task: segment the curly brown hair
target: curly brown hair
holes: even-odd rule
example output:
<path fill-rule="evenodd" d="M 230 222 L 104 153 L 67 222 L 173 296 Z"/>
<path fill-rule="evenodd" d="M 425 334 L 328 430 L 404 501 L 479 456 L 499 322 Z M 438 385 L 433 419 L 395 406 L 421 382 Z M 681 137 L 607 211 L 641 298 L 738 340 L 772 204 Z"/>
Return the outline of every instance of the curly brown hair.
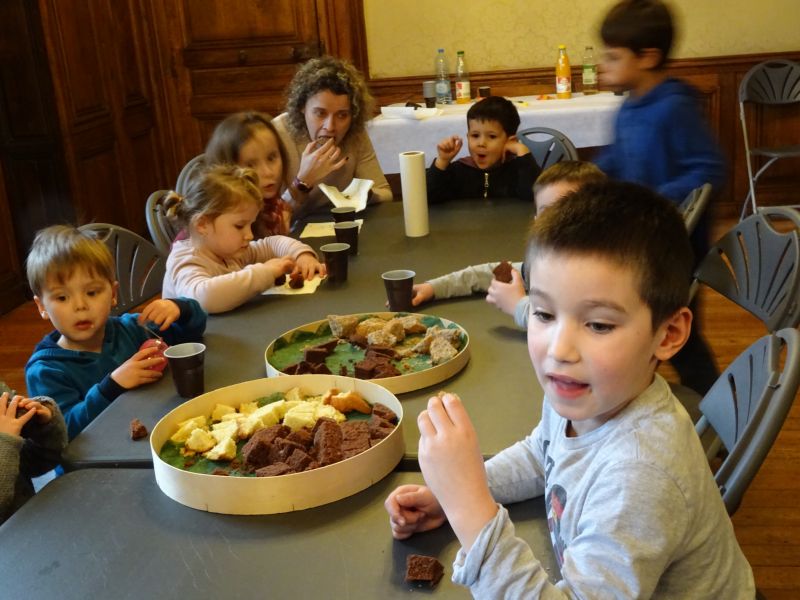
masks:
<path fill-rule="evenodd" d="M 301 65 L 286 90 L 286 101 L 287 125 L 293 137 L 300 138 L 307 130 L 304 113 L 305 106 L 309 98 L 320 92 L 328 90 L 337 95 L 348 95 L 350 102 L 352 120 L 346 136 L 363 131 L 366 123 L 373 113 L 375 101 L 366 84 L 364 77 L 352 63 L 330 56 L 316 57 Z"/>

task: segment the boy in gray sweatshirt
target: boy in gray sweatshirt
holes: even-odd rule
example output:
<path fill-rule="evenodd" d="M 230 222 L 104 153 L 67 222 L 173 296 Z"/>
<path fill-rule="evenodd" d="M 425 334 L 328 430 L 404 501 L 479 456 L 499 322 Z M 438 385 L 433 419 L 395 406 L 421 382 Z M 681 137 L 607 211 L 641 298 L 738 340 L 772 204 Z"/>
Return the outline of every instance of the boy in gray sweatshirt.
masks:
<path fill-rule="evenodd" d="M 529 355 L 544 393 L 542 420 L 528 437 L 483 463 L 476 434 L 463 403 L 451 393 L 432 398 L 419 417 L 419 462 L 427 486 L 399 486 L 386 500 L 393 536 L 402 539 L 449 521 L 462 546 L 454 564 L 453 581 L 469 587 L 478 598 L 754 598 L 753 572 L 737 543 L 732 526 L 690 418 L 656 370 L 657 363 L 672 357 L 689 336 L 692 316 L 687 306 L 693 252 L 682 219 L 673 204 L 638 184 L 610 183 L 586 186 L 560 200 L 559 209 L 546 211 L 534 224 L 526 253 L 530 284 Z M 503 503 L 520 501 L 544 495 L 552 543 L 563 579 L 554 585 L 528 545 L 517 537 Z"/>

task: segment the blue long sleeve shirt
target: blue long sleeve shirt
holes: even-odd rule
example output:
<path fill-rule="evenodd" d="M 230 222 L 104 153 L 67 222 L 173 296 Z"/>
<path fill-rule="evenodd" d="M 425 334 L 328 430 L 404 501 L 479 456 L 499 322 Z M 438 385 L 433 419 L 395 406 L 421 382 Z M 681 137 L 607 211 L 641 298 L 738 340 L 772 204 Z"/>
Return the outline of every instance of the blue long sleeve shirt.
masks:
<path fill-rule="evenodd" d="M 101 353 L 65 349 L 58 346 L 59 332 L 54 331 L 46 335 L 36 347 L 26 366 L 26 383 L 29 396 L 48 396 L 54 399 L 64 415 L 70 440 L 76 436 L 114 400 L 126 390 L 111 378 L 111 373 L 134 354 L 149 336 L 137 321 L 138 314 L 128 314 L 117 317 L 110 317 L 106 324 L 103 346 Z M 180 307 L 180 317 L 166 330 L 159 333 L 168 345 L 201 340 L 206 327 L 206 313 L 195 300 L 182 298 L 173 300 Z"/>
<path fill-rule="evenodd" d="M 655 190 L 667 198 L 680 204 L 690 192 L 708 181 L 717 191 L 724 182 L 725 165 L 717 144 L 698 109 L 696 91 L 686 83 L 676 79 L 668 78 L 641 97 L 627 99 L 619 110 L 614 127 L 615 141 L 602 151 L 595 162 L 610 178 L 639 183 Z"/>

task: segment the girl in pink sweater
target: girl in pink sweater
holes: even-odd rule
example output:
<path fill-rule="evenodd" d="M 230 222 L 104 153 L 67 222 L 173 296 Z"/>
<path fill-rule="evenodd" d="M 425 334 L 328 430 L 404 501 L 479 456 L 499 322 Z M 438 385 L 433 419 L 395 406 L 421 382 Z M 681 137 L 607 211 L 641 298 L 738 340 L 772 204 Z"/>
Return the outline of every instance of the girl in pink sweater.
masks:
<path fill-rule="evenodd" d="M 278 277 L 288 273 L 299 272 L 307 279 L 326 272 L 311 247 L 287 236 L 273 235 L 257 240 L 253 239 L 252 226 L 262 206 L 262 196 L 255 171 L 228 164 L 213 165 L 191 181 L 185 196 L 172 192 L 163 201 L 167 216 L 189 232 L 189 238 L 174 242 L 168 258 L 162 293 L 163 297 L 186 297 L 196 299 L 208 313 L 224 312 L 235 308 L 273 285 Z"/>

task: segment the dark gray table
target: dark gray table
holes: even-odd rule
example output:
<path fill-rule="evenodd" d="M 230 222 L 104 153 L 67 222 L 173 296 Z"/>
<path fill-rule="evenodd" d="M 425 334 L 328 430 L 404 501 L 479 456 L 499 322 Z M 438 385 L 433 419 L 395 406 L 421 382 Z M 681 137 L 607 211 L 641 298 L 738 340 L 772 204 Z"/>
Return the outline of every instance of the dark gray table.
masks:
<path fill-rule="evenodd" d="M 401 483 L 422 483 L 420 474 L 396 472 L 361 493 L 325 506 L 287 514 L 260 516 L 221 515 L 194 510 L 173 501 L 159 490 L 151 469 L 88 469 L 67 474 L 49 484 L 0 528 L 0 578 L 3 597 L 36 599 L 137 598 L 183 599 L 254 598 L 298 598 L 321 599 L 407 598 L 410 592 L 432 593 L 438 598 L 470 598 L 467 589 L 451 583 L 452 563 L 459 545 L 448 525 L 403 541 L 392 540 L 383 501 L 389 492 Z M 509 506 L 518 536 L 526 540 L 555 581 L 559 578 L 547 527 L 542 497 Z M 403 581 L 407 554 L 435 555 L 445 567 L 445 575 L 436 590 L 419 590 Z"/>
<path fill-rule="evenodd" d="M 517 200 L 499 201 L 474 200 L 430 207 L 430 234 L 422 238 L 405 237 L 401 203 L 380 204 L 366 209 L 359 245 L 360 255 L 350 258 L 348 282 L 338 285 L 323 283 L 315 294 L 294 296 L 261 296 L 229 313 L 209 317 L 206 337 L 206 390 L 266 376 L 264 350 L 276 337 L 297 326 L 325 318 L 327 314 L 346 314 L 385 310 L 385 291 L 379 274 L 394 268 L 415 269 L 418 282 L 477 263 L 506 259 L 518 260 L 522 257 L 526 230 L 533 207 Z M 438 301 L 421 306 L 421 311 L 452 320 L 465 328 L 470 335 L 471 359 L 465 368 L 449 380 L 423 390 L 398 395 L 405 409 L 406 466 L 413 467 L 417 451 L 418 433 L 415 416 L 424 409 L 429 396 L 442 388 L 460 394 L 477 428 L 483 453 L 489 457 L 529 433 L 541 417 L 542 392 L 529 361 L 524 332 L 516 329 L 512 318 L 485 302 L 483 294 L 466 298 Z M 176 394 L 168 372 L 160 382 L 130 391 L 117 399 L 71 443 L 64 456 L 66 469 L 102 466 L 125 467 L 148 467 L 152 465 L 148 441 L 131 442 L 128 435 L 129 422 L 137 417 L 149 428 L 182 401 Z M 315 248 L 331 240 L 325 237 L 306 240 Z"/>

